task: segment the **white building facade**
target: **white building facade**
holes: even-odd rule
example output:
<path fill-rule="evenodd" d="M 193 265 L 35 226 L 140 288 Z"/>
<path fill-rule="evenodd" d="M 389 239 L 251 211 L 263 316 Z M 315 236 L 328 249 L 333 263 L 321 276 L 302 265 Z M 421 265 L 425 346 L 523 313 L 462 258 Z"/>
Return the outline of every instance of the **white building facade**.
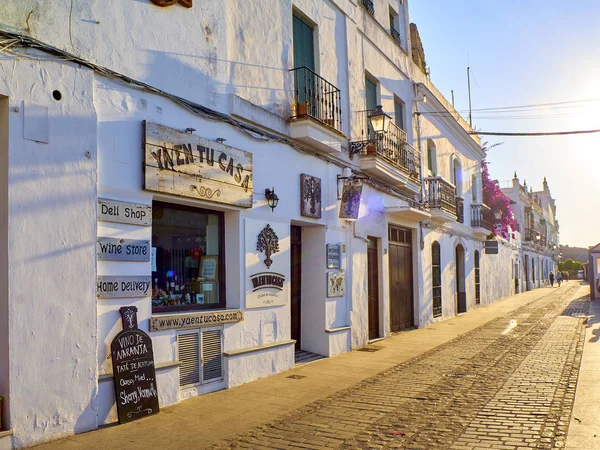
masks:
<path fill-rule="evenodd" d="M 295 367 L 295 349 L 331 357 L 400 331 L 448 318 L 515 293 L 514 266 L 519 250 L 516 243 L 500 242 L 497 254 L 485 253 L 484 242 L 492 227 L 482 219 L 481 163 L 485 155 L 471 129 L 428 80 L 413 53 L 406 0 L 280 0 L 264 15 L 262 0 L 185 2 L 162 7 L 151 1 L 73 4 L 65 0 L 41 7 L 36 0 L 1 5 L 3 50 L 0 68 L 1 225 L 0 261 L 0 393 L 4 399 L 0 448 L 17 448 L 93 429 L 117 420 L 111 343 L 122 327 L 119 308 L 136 306 L 139 328 L 151 336 L 159 404 L 166 407 L 192 396 L 230 387 Z"/>
<path fill-rule="evenodd" d="M 511 201 L 514 216 L 519 225 L 520 247 L 519 260 L 517 269 L 519 292 L 521 292 L 550 285 L 549 277 L 550 273 L 556 274 L 558 270 L 559 226 L 556 216 L 556 202 L 552 197 L 546 180 L 544 177 L 542 190 L 534 192 L 530 186 L 529 189 L 525 180 L 522 185 L 515 172 L 511 187 L 503 188 L 502 191 Z"/>

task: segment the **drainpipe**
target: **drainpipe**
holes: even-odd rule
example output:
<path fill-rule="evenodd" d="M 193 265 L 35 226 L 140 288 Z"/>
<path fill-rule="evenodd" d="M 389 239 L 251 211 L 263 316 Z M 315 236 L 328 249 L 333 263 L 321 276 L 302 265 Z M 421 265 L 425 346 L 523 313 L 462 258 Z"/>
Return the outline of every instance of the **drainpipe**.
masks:
<path fill-rule="evenodd" d="M 413 83 L 414 94 L 414 98 L 413 103 L 414 114 L 416 118 L 416 134 L 417 148 L 419 151 L 421 162 L 420 161 L 421 173 L 420 191 L 421 199 L 421 204 L 423 204 L 425 199 L 424 188 L 424 173 L 425 169 L 424 162 L 424 158 L 421 146 L 420 123 L 420 114 L 418 110 L 418 105 L 417 101 L 418 95 L 418 83 Z M 422 251 L 424 248 L 423 221 L 419 221 L 419 235 L 420 247 Z"/>

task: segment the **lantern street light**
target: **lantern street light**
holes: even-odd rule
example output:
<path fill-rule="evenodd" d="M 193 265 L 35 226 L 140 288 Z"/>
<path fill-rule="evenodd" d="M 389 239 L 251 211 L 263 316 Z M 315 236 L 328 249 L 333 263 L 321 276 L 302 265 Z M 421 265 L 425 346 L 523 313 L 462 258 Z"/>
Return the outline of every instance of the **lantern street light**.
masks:
<path fill-rule="evenodd" d="M 384 112 L 382 108 L 382 105 L 378 105 L 374 111 L 369 115 L 369 119 L 374 132 L 377 134 L 381 134 L 387 130 L 391 121 L 391 117 Z"/>
<path fill-rule="evenodd" d="M 494 216 L 497 221 L 500 221 L 503 215 L 503 212 L 499 209 L 495 209 L 494 212 Z"/>
<path fill-rule="evenodd" d="M 279 201 L 279 199 L 277 195 L 274 190 L 274 186 L 273 189 L 266 189 L 265 192 L 265 198 L 266 196 L 268 206 L 272 209 L 272 213 L 277 206 Z"/>

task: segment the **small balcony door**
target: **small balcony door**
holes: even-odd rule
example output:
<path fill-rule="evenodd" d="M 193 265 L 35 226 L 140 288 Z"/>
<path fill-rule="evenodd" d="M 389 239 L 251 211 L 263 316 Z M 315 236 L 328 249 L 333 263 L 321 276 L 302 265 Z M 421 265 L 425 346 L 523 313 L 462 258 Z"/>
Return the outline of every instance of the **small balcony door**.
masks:
<path fill-rule="evenodd" d="M 293 46 L 294 68 L 297 69 L 305 67 L 309 70 L 294 71 L 294 85 L 299 111 L 296 115 L 309 115 L 314 116 L 312 109 L 317 106 L 310 100 L 314 98 L 315 85 L 316 81 L 314 76 L 315 66 L 314 41 L 314 30 L 312 25 L 298 15 L 293 14 Z"/>

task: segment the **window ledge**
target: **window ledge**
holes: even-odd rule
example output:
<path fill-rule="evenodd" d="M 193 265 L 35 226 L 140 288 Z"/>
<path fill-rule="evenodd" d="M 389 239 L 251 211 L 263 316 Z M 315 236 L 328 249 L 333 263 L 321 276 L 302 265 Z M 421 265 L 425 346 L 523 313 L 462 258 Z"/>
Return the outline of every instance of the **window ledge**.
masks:
<path fill-rule="evenodd" d="M 296 343 L 296 340 L 291 339 L 291 340 L 282 341 L 265 344 L 257 346 L 249 347 L 244 348 L 235 350 L 226 351 L 222 354 L 227 357 L 231 356 L 235 356 L 247 353 L 250 353 L 267 349 L 279 347 L 281 346 L 292 345 Z"/>
<path fill-rule="evenodd" d="M 334 333 L 348 330 L 352 329 L 350 325 L 347 326 L 337 327 L 333 328 L 325 329 L 325 332 L 328 333 Z"/>
<path fill-rule="evenodd" d="M 163 370 L 172 368 L 177 367 L 181 365 L 180 361 L 174 360 L 176 361 L 167 361 L 155 364 L 155 370 Z M 98 380 L 100 382 L 111 380 L 113 379 L 113 374 L 112 372 L 108 372 L 99 375 Z"/>

